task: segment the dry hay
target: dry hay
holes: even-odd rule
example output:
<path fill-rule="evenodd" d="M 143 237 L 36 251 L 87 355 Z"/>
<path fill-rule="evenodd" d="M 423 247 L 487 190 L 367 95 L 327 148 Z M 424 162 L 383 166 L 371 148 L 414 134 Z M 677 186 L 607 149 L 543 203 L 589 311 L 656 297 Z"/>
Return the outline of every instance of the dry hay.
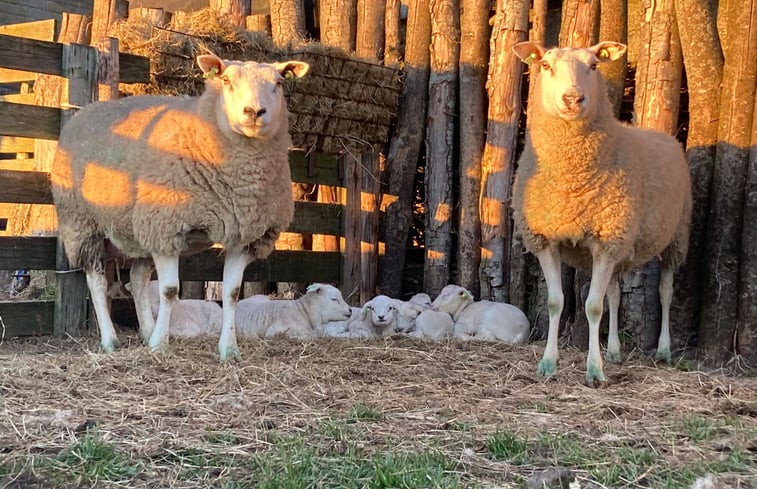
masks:
<path fill-rule="evenodd" d="M 57 454 L 75 439 L 75 431 L 91 419 L 110 441 L 134 457 L 154 461 L 146 480 L 131 481 L 128 487 L 207 487 L 203 484 L 177 481 L 177 468 L 161 462 L 167 454 L 189 447 L 210 452 L 220 449 L 207 434 L 232 432 L 241 445 L 221 449 L 254 454 L 270 448 L 267 432 L 299 433 L 359 403 L 381 412 L 384 418 L 369 425 L 366 444 L 380 447 L 388 440 L 399 440 L 398 449 L 417 450 L 427 446 L 441 447 L 454 459 L 460 459 L 460 470 L 481 483 L 501 482 L 504 473 L 527 476 L 534 466 L 516 467 L 487 458 L 482 439 L 503 428 L 532 438 L 544 434 L 575 434 L 588 445 L 601 448 L 608 442 L 652 448 L 659 456 L 658 464 L 675 467 L 712 460 L 727 450 L 757 451 L 756 441 L 744 438 L 757 433 L 757 379 L 656 367 L 644 358 L 632 358 L 621 365 L 606 365 L 610 387 L 599 391 L 583 385 L 585 353 L 570 348 L 563 350 L 556 379 L 545 381 L 534 373 L 543 346 L 513 347 L 493 343 L 428 342 L 399 337 L 373 342 L 333 339 L 302 343 L 282 339 L 240 342 L 243 360 L 219 366 L 214 339 L 172 340 L 170 355 L 153 355 L 132 335 L 122 335 L 128 344 L 112 355 L 100 354 L 96 339 L 77 340 L 31 339 L 0 344 L 0 462 L 23 464 L 32 454 Z M 718 426 L 718 434 L 706 443 L 692 444 L 682 423 L 691 415 L 706 418 Z M 740 488 L 756 487 L 746 481 L 757 474 L 757 464 L 753 473 L 732 475 Z M 459 426 L 469 426 L 468 435 L 462 435 Z M 642 481 L 625 487 L 648 487 Z M 737 419 L 735 426 L 721 420 Z"/>
<path fill-rule="evenodd" d="M 225 59 L 250 60 L 269 62 L 287 59 L 298 59 L 310 63 L 312 69 L 306 78 L 287 82 L 284 86 L 290 112 L 290 129 L 295 147 L 314 148 L 324 152 L 364 151 L 372 144 L 383 144 L 388 140 L 390 127 L 395 117 L 399 99 L 400 79 L 399 71 L 314 42 L 291 43 L 285 46 L 276 46 L 265 32 L 251 32 L 237 27 L 211 9 L 204 9 L 178 18 L 166 28 L 155 27 L 143 17 L 135 17 L 113 25 L 111 35 L 118 37 L 123 51 L 151 58 L 151 84 L 122 85 L 121 90 L 128 94 L 153 93 L 198 95 L 203 91 L 204 81 L 194 61 L 197 54 L 214 53 Z"/>

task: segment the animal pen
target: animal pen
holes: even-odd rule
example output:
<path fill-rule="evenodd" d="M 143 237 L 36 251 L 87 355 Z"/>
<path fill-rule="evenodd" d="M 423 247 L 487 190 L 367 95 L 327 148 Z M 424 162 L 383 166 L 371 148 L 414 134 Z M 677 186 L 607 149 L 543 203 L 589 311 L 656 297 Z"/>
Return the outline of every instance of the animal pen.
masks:
<path fill-rule="evenodd" d="M 341 245 L 330 250 L 276 249 L 267 260 L 252 262 L 244 274 L 245 282 L 339 283 L 345 296 L 366 302 L 375 292 L 379 249 L 379 216 L 376 180 L 362 176 L 360 153 L 386 140 L 399 92 L 398 70 L 351 59 L 328 51 L 304 50 L 288 55 L 308 61 L 317 73 L 300 89 L 291 81 L 287 86 L 295 148 L 290 152 L 291 173 L 294 184 L 325 185 L 343 191 L 343 203 L 295 202 L 295 217 L 287 232 L 341 241 Z M 56 139 L 61 127 L 80 105 L 118 95 L 118 87 L 129 94 L 131 84 L 151 82 L 149 58 L 117 51 L 118 40 L 106 37 L 96 46 L 51 42 L 57 27 L 54 20 L 4 26 L 0 28 L 0 83 L 36 81 L 36 96 L 29 93 L 4 95 L 0 104 L 0 153 L 18 153 L 26 158 L 0 162 L 0 200 L 4 230 L 20 229 L 14 208 L 22 205 L 28 219 L 29 205 L 52 205 L 49 173 L 33 169 L 49 169 L 52 155 L 43 142 Z M 87 293 L 82 271 L 70 269 L 60 243 L 48 228 L 44 236 L 0 236 L 0 270 L 55 270 L 55 300 L 0 301 L 4 337 L 34 334 L 78 334 L 87 317 Z M 181 281 L 196 282 L 221 280 L 223 265 L 217 249 L 183 258 L 180 265 Z M 180 53 L 163 56 L 169 66 L 157 66 L 160 72 L 184 84 L 182 94 L 201 90 L 203 79 L 194 73 L 194 60 Z M 51 75 L 65 78 L 68 94 L 57 93 L 45 100 L 41 88 Z M 62 14 L 65 27 L 81 22 L 80 16 Z M 360 119 L 361 108 L 369 107 L 367 119 Z M 376 105 L 375 100 L 389 101 L 389 107 Z M 252 53 L 274 58 L 278 53 Z M 190 37 L 173 31 L 172 36 Z"/>

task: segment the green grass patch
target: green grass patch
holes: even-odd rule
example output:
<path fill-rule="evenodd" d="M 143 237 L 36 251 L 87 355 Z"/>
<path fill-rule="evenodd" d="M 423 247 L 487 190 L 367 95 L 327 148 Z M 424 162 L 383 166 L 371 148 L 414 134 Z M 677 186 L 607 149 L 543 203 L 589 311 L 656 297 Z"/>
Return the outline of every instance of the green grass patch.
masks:
<path fill-rule="evenodd" d="M 366 406 L 359 403 L 352 406 L 349 414 L 348 419 L 353 422 L 370 421 L 379 421 L 383 419 L 383 414 L 379 411 Z"/>
<path fill-rule="evenodd" d="M 492 459 L 499 460 L 504 460 L 517 465 L 527 464 L 528 460 L 528 446 L 527 439 L 516 433 L 504 430 L 499 430 L 486 438 L 485 445 Z"/>
<path fill-rule="evenodd" d="M 691 440 L 696 442 L 708 440 L 715 436 L 718 431 L 718 426 L 714 420 L 705 416 L 695 415 L 685 417 L 683 422 L 686 432 Z"/>

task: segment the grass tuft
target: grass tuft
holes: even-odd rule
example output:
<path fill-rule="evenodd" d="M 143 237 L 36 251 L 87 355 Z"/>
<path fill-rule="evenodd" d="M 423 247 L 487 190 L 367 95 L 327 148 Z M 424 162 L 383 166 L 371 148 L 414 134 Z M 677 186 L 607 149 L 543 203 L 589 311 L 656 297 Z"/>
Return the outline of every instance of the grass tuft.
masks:
<path fill-rule="evenodd" d="M 491 457 L 496 460 L 505 460 L 511 463 L 518 465 L 526 464 L 528 460 L 528 445 L 526 440 L 516 433 L 502 430 L 498 430 L 486 439 L 485 445 Z"/>

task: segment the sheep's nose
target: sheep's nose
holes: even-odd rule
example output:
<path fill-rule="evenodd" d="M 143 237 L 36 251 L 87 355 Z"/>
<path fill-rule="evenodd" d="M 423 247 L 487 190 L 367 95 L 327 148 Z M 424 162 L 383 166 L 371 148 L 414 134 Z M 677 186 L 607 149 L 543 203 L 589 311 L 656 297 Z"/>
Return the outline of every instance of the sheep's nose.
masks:
<path fill-rule="evenodd" d="M 385 319 L 385 316 L 383 315 L 379 315 L 378 318 L 381 322 L 382 321 Z"/>
<path fill-rule="evenodd" d="M 257 110 L 252 107 L 248 106 L 243 109 L 244 114 L 248 116 L 255 117 L 260 117 L 264 114 L 266 113 L 266 109 L 262 108 Z"/>
<path fill-rule="evenodd" d="M 586 98 L 582 95 L 574 94 L 563 94 L 562 98 L 567 108 L 579 108 Z"/>

